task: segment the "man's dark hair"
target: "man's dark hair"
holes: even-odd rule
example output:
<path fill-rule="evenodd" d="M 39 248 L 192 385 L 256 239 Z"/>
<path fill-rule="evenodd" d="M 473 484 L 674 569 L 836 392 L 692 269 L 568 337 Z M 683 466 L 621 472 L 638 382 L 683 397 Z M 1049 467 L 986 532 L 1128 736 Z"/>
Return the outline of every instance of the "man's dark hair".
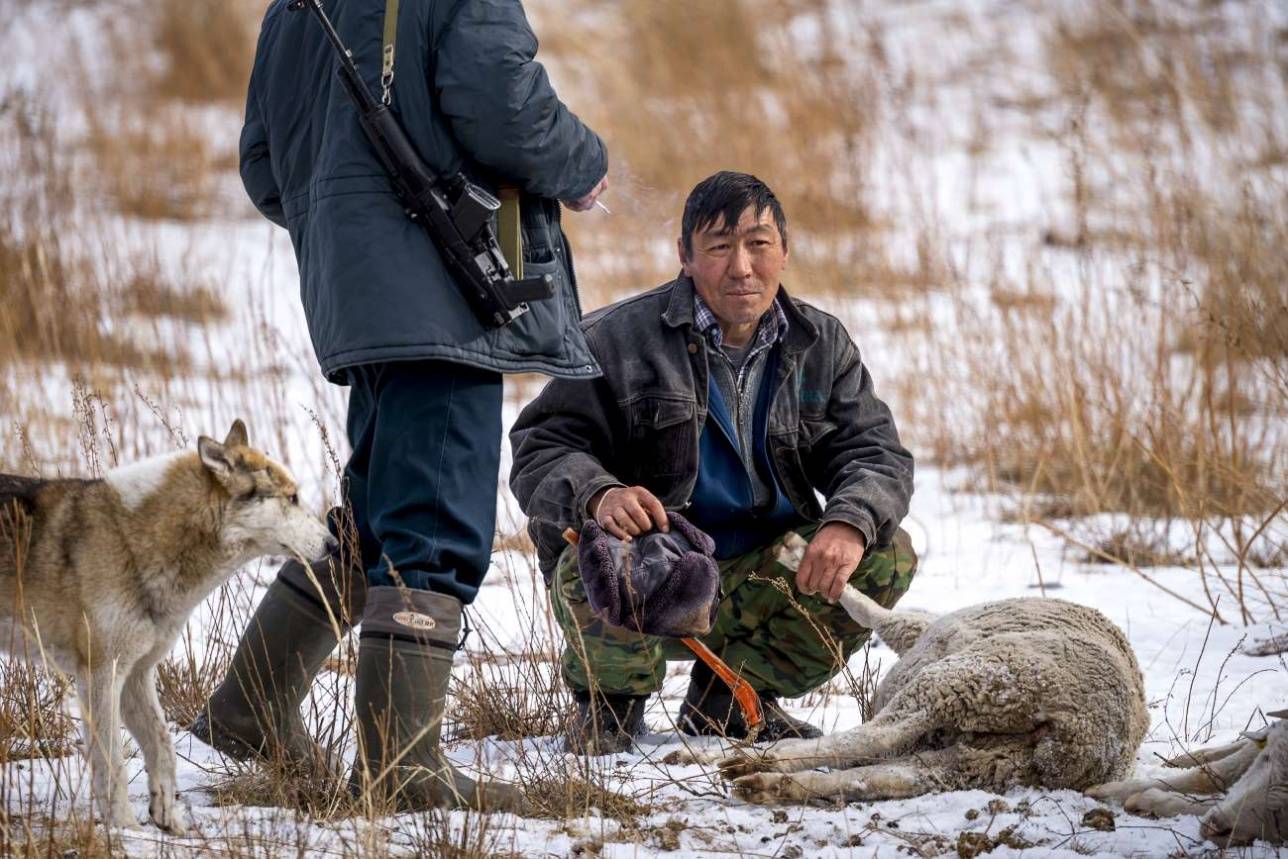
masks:
<path fill-rule="evenodd" d="M 753 205 L 757 219 L 767 207 L 771 212 L 786 249 L 788 235 L 785 215 L 778 199 L 766 184 L 751 174 L 723 170 L 703 180 L 693 188 L 686 201 L 682 221 L 682 241 L 686 258 L 692 255 L 692 237 L 695 231 L 705 230 L 717 224 L 724 230 L 732 230 L 737 224 L 744 210 Z"/>

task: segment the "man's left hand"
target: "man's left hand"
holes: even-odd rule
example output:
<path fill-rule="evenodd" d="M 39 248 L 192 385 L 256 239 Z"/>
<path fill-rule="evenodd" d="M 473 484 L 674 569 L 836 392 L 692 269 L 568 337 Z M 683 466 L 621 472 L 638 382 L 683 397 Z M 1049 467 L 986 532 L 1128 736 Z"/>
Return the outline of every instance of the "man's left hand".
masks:
<path fill-rule="evenodd" d="M 865 542 L 861 533 L 854 527 L 840 522 L 830 522 L 820 528 L 808 546 L 796 575 L 797 588 L 802 594 L 809 595 L 818 594 L 830 602 L 837 600 L 862 558 L 865 550 Z"/>
<path fill-rule="evenodd" d="M 605 175 L 588 194 L 574 201 L 562 201 L 565 206 L 575 212 L 583 212 L 587 211 L 593 207 L 600 195 L 604 193 L 608 187 L 608 179 Z"/>

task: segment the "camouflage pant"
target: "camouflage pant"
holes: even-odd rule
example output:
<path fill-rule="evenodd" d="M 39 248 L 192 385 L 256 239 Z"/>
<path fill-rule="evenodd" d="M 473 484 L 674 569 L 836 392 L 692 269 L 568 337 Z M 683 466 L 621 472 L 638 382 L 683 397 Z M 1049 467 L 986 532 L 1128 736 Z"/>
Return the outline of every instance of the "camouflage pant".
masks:
<path fill-rule="evenodd" d="M 832 678 L 852 653 L 866 641 L 871 631 L 857 624 L 839 605 L 831 605 L 819 597 L 800 595 L 794 588 L 794 573 L 774 561 L 777 544 L 719 563 L 723 595 L 712 631 L 701 639 L 757 689 L 795 698 Z M 680 640 L 645 635 L 605 624 L 589 608 L 574 548 L 562 553 L 551 587 L 552 608 L 566 638 L 560 666 L 565 680 L 571 689 L 584 690 L 594 685 L 606 693 L 646 695 L 661 689 L 667 660 L 691 660 L 695 656 Z M 892 607 L 908 588 L 918 565 L 908 535 L 900 528 L 891 546 L 867 554 L 850 579 L 850 583 L 885 607 Z M 811 540 L 818 526 L 797 528 L 801 537 Z"/>

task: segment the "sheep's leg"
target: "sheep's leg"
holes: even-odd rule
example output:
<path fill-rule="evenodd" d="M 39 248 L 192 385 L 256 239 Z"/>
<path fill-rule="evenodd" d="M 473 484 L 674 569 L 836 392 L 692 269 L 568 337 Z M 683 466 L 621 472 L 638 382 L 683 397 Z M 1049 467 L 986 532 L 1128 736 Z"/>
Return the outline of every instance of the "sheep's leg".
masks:
<path fill-rule="evenodd" d="M 745 801 L 760 804 L 803 802 L 815 799 L 850 801 L 906 798 L 923 794 L 941 788 L 942 776 L 936 769 L 911 756 L 877 764 L 828 772 L 811 771 L 799 772 L 759 772 L 737 778 L 734 782 L 734 794 Z"/>
<path fill-rule="evenodd" d="M 1288 632 L 1284 632 L 1266 639 L 1257 639 L 1241 648 L 1244 654 L 1250 656 L 1269 656 L 1288 652 Z"/>
<path fill-rule="evenodd" d="M 1247 844 L 1258 838 L 1274 843 L 1284 843 L 1288 838 L 1288 800 L 1283 789 L 1285 764 L 1288 750 L 1288 724 L 1278 721 L 1267 732 L 1267 743 L 1251 766 L 1222 800 L 1207 812 L 1201 822 L 1201 834 L 1219 845 Z"/>
<path fill-rule="evenodd" d="M 839 604 L 859 625 L 875 630 L 885 643 L 901 656 L 913 647 L 922 634 L 936 619 L 932 616 L 921 612 L 897 611 L 884 608 L 852 585 L 846 585 L 839 599 Z"/>
<path fill-rule="evenodd" d="M 813 799 L 836 799 L 846 801 L 866 801 L 905 798 L 935 791 L 971 788 L 990 790 L 1003 790 L 1025 781 L 1032 768 L 1034 749 L 1031 738 L 1002 736 L 982 746 L 955 744 L 946 748 L 906 755 L 864 766 L 827 772 L 762 772 L 745 775 L 734 780 L 735 794 L 748 801 L 757 803 L 798 802 Z"/>
<path fill-rule="evenodd" d="M 884 642 L 900 655 L 910 649 L 925 630 L 935 619 L 931 616 L 917 612 L 893 611 L 882 606 L 852 585 L 846 584 L 839 599 L 839 604 L 860 626 L 877 631 Z M 793 532 L 788 534 L 779 548 L 775 561 L 788 571 L 797 572 L 809 543 Z"/>
<path fill-rule="evenodd" d="M 881 624 L 892 616 L 893 612 L 880 605 L 853 586 L 847 584 L 843 589 L 839 602 L 843 609 L 859 624 L 870 629 L 877 629 Z"/>
<path fill-rule="evenodd" d="M 1086 790 L 1086 794 L 1094 798 L 1124 802 L 1151 789 L 1191 794 L 1208 794 L 1221 792 L 1236 781 L 1250 766 L 1260 750 L 1254 741 L 1246 741 L 1239 749 L 1206 765 L 1155 778 L 1135 779 L 1105 783 Z M 1141 806 L 1135 810 L 1150 812 L 1152 808 Z M 1137 804 L 1148 801 L 1142 797 Z"/>
<path fill-rule="evenodd" d="M 727 778 L 734 778 L 756 772 L 795 772 L 823 766 L 848 767 L 872 763 L 905 752 L 934 727 L 927 714 L 896 714 L 886 710 L 868 722 L 849 731 L 812 740 L 783 740 L 762 753 L 754 749 L 743 749 L 718 761 L 722 774 Z"/>

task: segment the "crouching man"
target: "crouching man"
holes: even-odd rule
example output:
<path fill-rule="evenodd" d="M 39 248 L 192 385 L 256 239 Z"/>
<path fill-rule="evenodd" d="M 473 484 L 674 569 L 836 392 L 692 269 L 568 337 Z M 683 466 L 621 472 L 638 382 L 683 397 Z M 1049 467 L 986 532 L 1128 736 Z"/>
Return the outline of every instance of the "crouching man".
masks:
<path fill-rule="evenodd" d="M 766 720 L 760 738 L 819 736 L 819 730 L 784 713 L 776 700 L 801 695 L 829 680 L 869 634 L 833 603 L 848 581 L 888 608 L 907 590 L 917 563 L 900 525 L 912 490 L 913 462 L 848 333 L 836 318 L 788 295 L 779 282 L 788 260 L 787 223 L 780 203 L 766 185 L 751 175 L 722 171 L 697 185 L 686 201 L 678 247 L 682 273 L 674 281 L 588 316 L 583 329 L 604 372 L 597 380 L 554 380 L 522 411 L 510 435 L 515 455 L 510 484 L 530 521 L 556 617 L 566 637 L 561 670 L 579 705 L 578 721 L 569 737 L 571 748 L 601 755 L 625 749 L 642 729 L 643 703 L 662 686 L 666 660 L 693 658 L 681 642 L 610 627 L 590 610 L 576 556 L 560 535 L 592 518 L 621 540 L 668 527 L 668 510 L 678 511 L 714 539 L 723 593 L 712 630 L 703 640 L 759 691 Z M 697 661 L 678 722 L 685 733 L 742 736 L 746 731 L 727 688 Z M 793 529 L 811 542 L 798 571 L 790 572 L 771 561 L 774 541 Z"/>

